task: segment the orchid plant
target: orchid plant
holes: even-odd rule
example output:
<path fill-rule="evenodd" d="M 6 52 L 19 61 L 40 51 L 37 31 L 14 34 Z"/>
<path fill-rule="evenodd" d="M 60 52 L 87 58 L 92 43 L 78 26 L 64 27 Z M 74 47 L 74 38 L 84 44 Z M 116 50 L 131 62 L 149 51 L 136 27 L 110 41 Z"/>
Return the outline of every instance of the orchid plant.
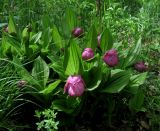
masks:
<path fill-rule="evenodd" d="M 129 93 L 130 95 L 128 105 L 131 110 L 135 111 L 144 110 L 142 108 L 144 96 L 142 91 L 140 91 L 139 86 L 143 84 L 147 75 L 145 66 L 142 62 L 135 65 L 135 69 L 144 73 L 137 74 L 137 73 L 132 66 L 139 60 L 141 45 L 141 37 L 131 48 L 123 49 L 121 45 L 117 46 L 109 29 L 105 27 L 98 36 L 99 29 L 93 24 L 87 32 L 81 26 L 75 17 L 75 15 L 71 10 L 67 11 L 65 16 L 66 24 L 60 28 L 55 25 L 50 26 L 44 29 L 42 25 L 42 31 L 36 32 L 34 27 L 32 31 L 27 27 L 22 31 L 20 37 L 17 32 L 12 18 L 10 17 L 8 32 L 3 33 L 1 48 L 6 49 L 1 52 L 1 57 L 7 57 L 10 50 L 10 60 L 14 65 L 16 72 L 22 79 L 21 84 L 24 92 L 34 96 L 35 99 L 43 103 L 44 106 L 49 106 L 52 102 L 54 110 L 61 111 L 70 114 L 76 114 L 85 106 L 84 101 L 92 94 L 111 94 L 116 95 L 114 94 Z M 26 63 L 26 59 L 31 60 L 30 62 Z M 59 30 L 63 30 L 64 32 L 59 33 Z M 12 43 L 10 39 L 14 40 Z M 112 100 L 109 101 L 114 104 Z"/>

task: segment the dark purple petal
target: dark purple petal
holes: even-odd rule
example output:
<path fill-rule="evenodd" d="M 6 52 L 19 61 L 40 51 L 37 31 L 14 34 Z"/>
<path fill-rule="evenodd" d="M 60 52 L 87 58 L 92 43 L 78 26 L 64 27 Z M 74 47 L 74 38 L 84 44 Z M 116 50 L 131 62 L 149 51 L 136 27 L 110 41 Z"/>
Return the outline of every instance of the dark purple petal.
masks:
<path fill-rule="evenodd" d="M 74 30 L 73 28 L 72 35 L 75 37 L 82 37 L 84 32 L 82 28 L 78 27 L 77 26 Z"/>
<path fill-rule="evenodd" d="M 118 55 L 116 50 L 112 49 L 108 51 L 107 51 L 103 57 L 103 60 L 108 66 L 113 67 L 117 65 L 118 65 Z"/>
<path fill-rule="evenodd" d="M 137 62 L 135 65 L 134 63 L 134 67 L 137 71 L 141 72 L 143 72 L 147 71 L 148 68 L 147 67 L 144 62 Z"/>

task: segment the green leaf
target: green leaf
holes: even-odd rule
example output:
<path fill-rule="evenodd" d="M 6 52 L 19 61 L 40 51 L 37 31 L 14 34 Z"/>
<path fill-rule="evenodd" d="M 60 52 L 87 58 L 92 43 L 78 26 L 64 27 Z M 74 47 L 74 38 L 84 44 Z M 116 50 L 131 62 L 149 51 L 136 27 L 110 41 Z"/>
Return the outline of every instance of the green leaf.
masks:
<path fill-rule="evenodd" d="M 49 14 L 44 14 L 42 17 L 42 23 L 43 29 L 45 29 L 49 27 L 50 27 L 51 23 L 51 20 Z"/>
<path fill-rule="evenodd" d="M 62 79 L 66 80 L 67 78 L 66 74 L 65 76 L 65 71 L 63 65 L 63 57 L 58 56 L 54 55 L 50 55 L 52 56 L 48 56 L 48 57 L 51 61 L 50 67 L 57 73 L 59 73 L 57 74 L 61 77 L 59 78 Z"/>
<path fill-rule="evenodd" d="M 88 40 L 87 47 L 94 49 L 96 48 L 98 43 L 97 38 L 97 33 L 96 29 L 94 25 L 92 25 L 88 33 L 88 37 L 87 35 L 88 39 L 87 37 Z"/>
<path fill-rule="evenodd" d="M 30 41 L 34 41 L 32 42 L 37 43 L 40 39 L 42 35 L 42 32 L 38 32 L 37 34 L 33 35 Z"/>
<path fill-rule="evenodd" d="M 48 87 L 41 91 L 39 92 L 45 95 L 47 95 L 53 92 L 56 87 L 60 84 L 61 80 L 56 80 L 55 82 L 48 85 Z"/>
<path fill-rule="evenodd" d="M 90 70 L 94 67 L 98 67 L 99 66 L 99 62 L 100 58 L 99 54 L 96 54 L 94 57 L 94 58 L 84 61 L 81 62 L 83 62 L 83 66 L 84 70 Z"/>
<path fill-rule="evenodd" d="M 76 27 L 77 27 L 77 19 L 75 13 L 70 9 L 72 8 L 68 8 L 67 10 L 66 8 L 65 14 L 62 20 L 62 25 L 63 33 L 66 38 L 70 38 L 72 30 Z"/>
<path fill-rule="evenodd" d="M 2 42 L 0 50 L 1 56 L 1 57 L 6 55 L 8 52 L 11 53 L 10 49 L 11 45 L 7 42 L 7 40 L 5 36 L 2 36 Z"/>
<path fill-rule="evenodd" d="M 77 24 L 76 17 L 75 13 L 69 8 L 66 10 L 66 15 L 65 13 L 66 17 L 66 24 L 70 32 L 75 28 Z"/>
<path fill-rule="evenodd" d="M 17 54 L 21 55 L 23 52 L 22 51 L 20 42 L 15 39 L 15 38 L 10 35 L 6 35 L 8 34 L 4 35 L 3 34 L 2 43 L 2 44 L 6 44 L 11 46 L 13 50 L 14 49 L 15 50 Z"/>
<path fill-rule="evenodd" d="M 62 64 L 58 62 L 55 62 L 50 65 L 50 66 L 57 74 L 58 72 L 58 76 L 59 75 L 61 79 L 66 79 L 66 78 L 63 66 Z"/>
<path fill-rule="evenodd" d="M 64 46 L 64 42 L 61 37 L 56 26 L 53 26 L 52 35 L 53 40 L 55 44 L 58 48 L 63 48 Z"/>
<path fill-rule="evenodd" d="M 132 93 L 136 94 L 140 85 L 142 85 L 144 83 L 147 76 L 147 72 L 143 73 L 137 75 L 133 75 L 130 79 L 129 86 L 128 85 L 127 90 L 131 92 Z"/>
<path fill-rule="evenodd" d="M 38 82 L 41 86 L 42 89 L 44 89 L 46 85 L 49 75 L 49 68 L 45 61 L 40 57 L 39 57 L 35 60 L 34 65 L 32 71 L 32 75 Z"/>
<path fill-rule="evenodd" d="M 77 107 L 80 105 L 81 99 L 80 98 L 76 98 L 76 99 L 71 97 L 67 97 L 67 99 L 65 96 L 64 98 L 60 98 L 53 101 L 53 108 L 59 111 L 62 111 L 68 114 L 70 114 L 75 115 L 72 113 L 76 113 L 77 112 L 73 112 L 76 111 Z"/>
<path fill-rule="evenodd" d="M 124 63 L 123 66 L 126 67 L 130 66 L 131 65 L 135 62 L 137 58 L 140 54 L 141 48 L 141 38 L 140 38 L 135 46 L 132 47 L 128 53 L 127 58 L 126 58 Z"/>
<path fill-rule="evenodd" d="M 108 50 L 112 48 L 113 44 L 113 39 L 109 29 L 106 28 L 102 34 L 101 37 L 100 42 L 100 46 L 102 50 L 103 54 L 104 53 Z"/>
<path fill-rule="evenodd" d="M 14 18 L 10 15 L 9 14 L 9 19 L 8 32 L 11 34 L 16 34 L 17 33 L 16 30 L 15 25 L 13 19 Z"/>
<path fill-rule="evenodd" d="M 111 69 L 107 67 L 105 63 L 102 63 L 101 67 L 102 75 L 102 79 L 103 83 L 107 82 L 111 74 Z"/>
<path fill-rule="evenodd" d="M 50 42 L 51 42 L 52 39 L 51 34 L 51 29 L 49 27 L 45 29 L 42 34 L 43 43 L 42 44 L 42 48 L 45 50 L 47 50 Z"/>
<path fill-rule="evenodd" d="M 19 59 L 15 57 L 13 59 L 13 63 L 17 72 L 18 75 L 24 80 L 25 80 L 32 85 L 37 85 L 37 89 L 38 88 L 41 86 L 39 84 L 30 74 L 23 66 Z"/>
<path fill-rule="evenodd" d="M 144 101 L 144 97 L 145 97 L 142 91 L 140 90 L 138 90 L 137 94 L 130 100 L 129 105 L 130 109 L 137 111 L 137 112 L 142 110 L 142 106 Z"/>
<path fill-rule="evenodd" d="M 69 52 L 66 53 L 68 54 L 64 54 L 68 56 L 64 58 L 67 59 L 67 63 L 65 73 L 67 75 L 79 74 L 79 73 L 81 69 L 81 65 L 82 67 L 81 62 L 80 49 L 78 45 L 75 40 L 72 40 L 70 43 Z"/>
<path fill-rule="evenodd" d="M 87 77 L 85 81 L 87 81 L 86 87 L 87 85 L 87 90 L 90 91 L 94 90 L 98 88 L 102 80 L 102 76 L 101 69 L 99 67 L 95 67 L 90 70 L 85 73 L 87 73 Z"/>
<path fill-rule="evenodd" d="M 24 27 L 24 30 L 22 32 L 22 37 L 24 41 L 29 39 L 29 34 L 27 26 L 25 29 Z"/>
<path fill-rule="evenodd" d="M 139 86 L 143 84 L 147 76 L 147 72 L 142 73 L 137 75 L 135 75 L 130 78 L 131 84 L 130 82 L 130 86 Z"/>
<path fill-rule="evenodd" d="M 128 85 L 130 77 L 130 72 L 126 71 L 119 70 L 118 72 L 117 70 L 117 72 L 113 74 L 113 72 L 111 72 L 111 77 L 107 83 L 104 85 L 106 85 L 108 86 L 104 88 L 106 89 L 102 89 L 102 92 L 111 93 L 119 93 L 121 91 Z"/>

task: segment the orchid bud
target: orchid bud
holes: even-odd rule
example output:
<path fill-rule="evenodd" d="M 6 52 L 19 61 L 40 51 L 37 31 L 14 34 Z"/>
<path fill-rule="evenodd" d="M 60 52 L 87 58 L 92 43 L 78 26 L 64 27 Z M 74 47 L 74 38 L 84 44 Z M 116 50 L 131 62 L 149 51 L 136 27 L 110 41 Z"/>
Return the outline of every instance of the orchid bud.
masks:
<path fill-rule="evenodd" d="M 85 88 L 85 84 L 84 81 L 80 75 L 75 75 L 77 76 L 69 76 L 66 83 L 64 87 L 64 91 L 66 94 L 66 91 L 69 95 L 70 96 L 76 97 L 81 96 L 84 92 Z"/>
<path fill-rule="evenodd" d="M 140 72 L 144 72 L 147 71 L 147 67 L 144 62 L 136 62 L 138 63 L 134 64 L 134 68 L 138 71 Z"/>
<path fill-rule="evenodd" d="M 24 80 L 20 80 L 17 85 L 18 87 L 22 88 L 26 86 L 27 82 Z"/>
<path fill-rule="evenodd" d="M 100 47 L 100 45 L 101 35 L 99 34 L 97 38 L 98 43 L 98 47 Z"/>
<path fill-rule="evenodd" d="M 82 28 L 78 27 L 77 27 L 72 31 L 72 35 L 75 37 L 82 37 L 84 32 Z"/>
<path fill-rule="evenodd" d="M 113 67 L 117 65 L 118 63 L 118 55 L 116 50 L 114 49 L 110 49 L 112 50 L 107 51 L 103 57 L 103 60 L 108 66 Z"/>
<path fill-rule="evenodd" d="M 32 26 L 29 25 L 28 28 L 28 32 L 32 32 Z"/>
<path fill-rule="evenodd" d="M 2 30 L 7 33 L 8 33 L 8 26 L 7 26 Z"/>
<path fill-rule="evenodd" d="M 88 60 L 94 57 L 94 50 L 93 52 L 92 48 L 85 48 L 82 54 L 82 59 L 84 60 Z"/>

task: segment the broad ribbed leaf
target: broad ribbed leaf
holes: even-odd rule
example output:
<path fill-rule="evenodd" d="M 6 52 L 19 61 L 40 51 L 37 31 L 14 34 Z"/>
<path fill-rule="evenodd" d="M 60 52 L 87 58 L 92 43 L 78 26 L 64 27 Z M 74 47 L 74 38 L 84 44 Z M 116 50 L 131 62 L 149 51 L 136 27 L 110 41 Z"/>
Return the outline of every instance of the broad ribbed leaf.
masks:
<path fill-rule="evenodd" d="M 38 88 L 41 86 L 39 84 L 30 74 L 23 66 L 19 59 L 15 57 L 14 56 L 13 63 L 14 65 L 18 75 L 24 80 L 25 80 L 32 85 L 36 85 L 37 89 Z"/>
<path fill-rule="evenodd" d="M 106 28 L 102 34 L 101 37 L 100 42 L 100 46 L 104 54 L 107 50 L 108 50 L 112 48 L 113 44 L 113 39 L 109 29 Z"/>
<path fill-rule="evenodd" d="M 8 50 L 10 50 L 11 47 L 7 41 L 6 37 L 4 36 L 2 36 L 2 42 L 1 46 L 0 51 L 1 56 L 5 56 L 8 51 L 10 52 L 8 53 L 10 53 L 12 52 Z"/>
<path fill-rule="evenodd" d="M 54 109 L 59 110 L 57 111 L 62 111 L 68 114 L 72 114 L 73 116 L 74 111 L 77 111 L 77 107 L 80 105 L 81 99 L 77 98 L 76 99 L 71 97 L 65 98 L 67 97 L 62 97 L 64 98 L 60 98 L 53 101 L 53 105 Z"/>
<path fill-rule="evenodd" d="M 28 40 L 29 36 L 28 28 L 26 28 L 28 27 L 24 28 L 22 32 L 22 36 L 23 40 Z"/>
<path fill-rule="evenodd" d="M 99 67 L 95 67 L 93 68 L 89 71 L 86 72 L 88 75 L 86 79 L 87 83 L 86 87 L 87 89 L 87 90 L 91 91 L 97 89 L 100 84 L 102 80 L 102 76 L 101 69 Z"/>
<path fill-rule="evenodd" d="M 11 48 L 15 50 L 17 54 L 21 55 L 22 54 L 22 50 L 21 47 L 20 42 L 15 39 L 15 38 L 10 35 L 3 35 L 2 41 L 2 45 L 7 48 L 8 47 L 9 47 L 10 44 L 10 47 L 13 47 Z M 6 46 L 4 45 L 6 44 L 9 46 Z"/>
<path fill-rule="evenodd" d="M 71 9 L 70 7 L 70 9 L 68 8 L 65 13 L 64 17 L 61 22 L 62 22 L 62 26 L 63 30 L 62 30 L 64 35 L 65 35 L 66 38 L 70 38 L 72 30 L 76 27 L 77 27 L 77 19 L 75 14 Z"/>
<path fill-rule="evenodd" d="M 42 37 L 43 41 L 42 45 L 43 43 L 42 47 L 43 49 L 47 49 L 49 45 L 49 43 L 50 43 L 52 39 L 51 34 L 51 29 L 49 27 L 47 28 L 43 31 Z"/>
<path fill-rule="evenodd" d="M 132 65 L 136 60 L 140 54 L 141 48 L 141 38 L 140 38 L 137 43 L 138 44 L 134 44 L 136 45 L 132 47 L 128 53 L 127 58 L 126 58 L 123 66 L 126 67 Z"/>
<path fill-rule="evenodd" d="M 137 112 L 142 110 L 142 106 L 144 101 L 144 95 L 142 91 L 140 90 L 138 90 L 137 94 L 130 100 L 129 105 L 130 109 L 137 111 Z"/>
<path fill-rule="evenodd" d="M 49 68 L 45 61 L 40 57 L 39 57 L 35 60 L 34 65 L 34 66 L 32 70 L 32 75 L 38 82 L 41 86 L 42 89 L 45 87 L 49 76 Z"/>
<path fill-rule="evenodd" d="M 97 33 L 96 29 L 94 25 L 93 24 L 90 30 L 89 29 L 88 36 L 87 35 L 88 39 L 87 47 L 94 49 L 96 48 L 98 43 L 97 38 Z"/>
<path fill-rule="evenodd" d="M 67 76 L 65 75 L 65 71 L 63 65 L 63 58 L 58 57 L 60 56 L 51 55 L 53 56 L 49 56 L 49 60 L 50 59 L 52 63 L 51 62 L 50 66 L 57 74 L 58 72 L 59 77 L 62 79 L 66 80 Z"/>
<path fill-rule="evenodd" d="M 128 92 L 129 90 L 130 92 L 135 94 L 136 93 L 137 93 L 139 86 L 143 84 L 144 83 L 147 76 L 147 72 L 139 74 L 138 75 L 134 75 L 130 78 L 130 82 L 128 87 L 127 88 Z"/>
<path fill-rule="evenodd" d="M 56 26 L 53 26 L 52 35 L 53 40 L 55 44 L 58 48 L 63 48 L 64 47 L 64 43 L 60 35 Z"/>
<path fill-rule="evenodd" d="M 65 74 L 68 75 L 78 74 L 80 72 L 81 68 L 81 62 L 80 49 L 77 43 L 75 43 L 77 42 L 73 40 L 70 42 L 70 46 L 69 49 L 68 54 L 64 54 L 68 56 L 64 58 L 67 59 L 67 64 Z"/>
<path fill-rule="evenodd" d="M 77 23 L 76 18 L 76 16 L 73 11 L 69 8 L 66 10 L 66 15 L 65 13 L 66 17 L 65 16 L 66 20 L 66 24 L 67 26 L 65 27 L 68 27 L 70 32 L 71 31 L 76 27 Z"/>
<path fill-rule="evenodd" d="M 110 81 L 105 84 L 106 85 L 105 89 L 102 89 L 102 92 L 113 93 L 119 93 L 121 91 L 128 85 L 130 77 L 130 73 L 127 71 L 118 71 L 120 72 L 116 73 L 112 76 L 111 77 L 109 80 Z"/>
<path fill-rule="evenodd" d="M 131 84 L 130 82 L 130 86 L 139 86 L 143 84 L 147 76 L 147 72 L 143 73 L 140 74 L 136 75 L 135 75 L 130 78 Z"/>
<path fill-rule="evenodd" d="M 41 91 L 39 92 L 45 95 L 47 95 L 53 92 L 56 87 L 60 84 L 61 80 L 56 80 L 55 82 L 48 85 L 48 87 Z"/>
<path fill-rule="evenodd" d="M 40 39 L 42 35 L 42 32 L 38 32 L 37 34 L 33 35 L 30 41 L 34 41 L 32 42 L 37 43 Z"/>
<path fill-rule="evenodd" d="M 16 30 L 15 25 L 13 19 L 13 18 L 10 14 L 9 19 L 8 32 L 11 33 L 16 33 Z"/>

